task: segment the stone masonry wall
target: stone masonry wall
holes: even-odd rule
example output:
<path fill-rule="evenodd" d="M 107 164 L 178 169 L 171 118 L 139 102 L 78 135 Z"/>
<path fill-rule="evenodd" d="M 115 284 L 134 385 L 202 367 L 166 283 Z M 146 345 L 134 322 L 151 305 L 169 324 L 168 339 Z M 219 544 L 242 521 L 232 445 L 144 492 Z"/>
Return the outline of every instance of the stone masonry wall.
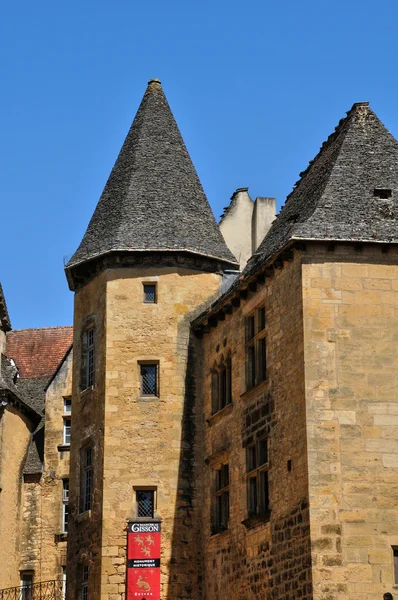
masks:
<path fill-rule="evenodd" d="M 72 413 L 73 424 L 71 432 L 70 465 L 70 518 L 68 536 L 67 585 L 67 600 L 75 600 L 80 590 L 83 566 L 89 566 L 89 597 L 98 599 L 101 594 L 101 569 L 102 509 L 103 438 L 104 419 L 105 361 L 106 334 L 105 323 L 105 298 L 106 292 L 105 275 L 101 273 L 75 294 L 74 325 L 72 392 Z M 95 383 L 93 387 L 82 391 L 80 386 L 81 378 L 82 331 L 91 322 L 95 322 Z M 81 512 L 79 507 L 80 491 L 80 459 L 82 446 L 90 444 L 93 449 L 93 502 L 91 511 Z"/>
<path fill-rule="evenodd" d="M 301 295 L 301 265 L 300 254 L 291 262 L 287 262 L 245 299 L 241 301 L 241 305 L 209 331 L 197 345 L 198 362 L 197 425 L 198 432 L 196 454 L 198 473 L 197 495 L 202 508 L 201 543 L 204 573 L 204 599 L 256 600 L 265 598 L 275 600 L 311 599 L 311 575 L 304 384 L 303 329 Z M 258 520 L 249 518 L 247 503 L 246 447 L 266 434 L 268 441 L 270 504 L 271 511 L 268 519 Z M 267 380 L 246 391 L 245 318 L 257 308 L 266 305 Z M 227 530 L 211 536 L 212 497 L 214 470 L 222 463 L 229 463 L 230 485 L 230 518 Z M 211 370 L 230 354 L 232 362 L 232 404 L 212 416 L 211 405 Z"/>
<path fill-rule="evenodd" d="M 104 441 L 104 488 L 102 550 L 102 598 L 112 600 L 125 598 L 126 566 L 126 532 L 127 520 L 136 518 L 134 486 L 155 486 L 157 499 L 156 514 L 162 521 L 161 578 L 161 600 L 194 599 L 199 597 L 198 569 L 199 557 L 191 493 L 192 403 L 192 384 L 187 373 L 190 320 L 212 300 L 220 288 L 220 275 L 179 268 L 148 268 L 142 269 L 119 269 L 106 272 L 106 379 Z M 139 361 L 159 361 L 159 398 L 141 397 L 140 386 Z M 143 282 L 157 283 L 157 304 L 143 304 Z"/>
<path fill-rule="evenodd" d="M 337 246 L 328 250 L 320 246 L 308 250 L 303 268 L 304 335 L 305 347 L 307 419 L 311 530 L 313 562 L 314 600 L 380 600 L 386 590 L 394 594 L 393 555 L 392 547 L 398 547 L 398 352 L 398 253 L 394 248 L 385 253 L 376 245 L 372 248 L 367 247 Z"/>
<path fill-rule="evenodd" d="M 21 533 L 21 521 L 23 513 L 23 477 L 22 472 L 32 431 L 32 425 L 27 418 L 23 416 L 9 404 L 0 412 L 0 542 L 0 589 L 19 585 L 20 581 Z"/>

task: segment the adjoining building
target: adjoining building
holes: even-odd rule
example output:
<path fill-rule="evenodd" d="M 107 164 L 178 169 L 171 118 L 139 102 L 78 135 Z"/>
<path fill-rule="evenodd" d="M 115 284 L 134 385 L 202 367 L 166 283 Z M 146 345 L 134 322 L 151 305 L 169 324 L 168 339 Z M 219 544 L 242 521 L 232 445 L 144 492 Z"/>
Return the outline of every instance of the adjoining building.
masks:
<path fill-rule="evenodd" d="M 0 292 L 1 397 L 4 401 L 0 419 L 0 536 L 12 550 L 12 561 L 0 560 L 0 588 L 16 586 L 28 576 L 30 589 L 47 579 L 54 581 L 54 599 L 66 590 L 58 584 L 67 575 L 66 599 L 90 600 L 239 600 L 378 600 L 398 586 L 398 354 L 398 144 L 366 103 L 355 103 L 303 173 L 276 219 L 273 198 L 250 199 L 247 188 L 238 188 L 218 227 L 158 79 L 151 80 L 80 246 L 66 266 L 67 280 L 75 295 L 72 355 L 70 328 L 58 328 L 59 353 L 39 364 L 48 344 L 25 354 L 24 332 L 12 332 L 4 297 Z M 39 396 L 24 379 L 24 375 L 41 380 Z M 19 440 L 11 453 L 13 437 Z"/>

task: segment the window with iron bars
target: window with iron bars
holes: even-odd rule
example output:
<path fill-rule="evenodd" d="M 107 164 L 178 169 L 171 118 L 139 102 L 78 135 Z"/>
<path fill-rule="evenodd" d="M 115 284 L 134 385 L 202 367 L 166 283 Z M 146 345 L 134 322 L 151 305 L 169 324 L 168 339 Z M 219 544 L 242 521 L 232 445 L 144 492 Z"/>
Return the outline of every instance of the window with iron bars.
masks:
<path fill-rule="evenodd" d="M 69 479 L 63 479 L 62 503 L 62 532 L 67 534 L 68 529 L 69 507 Z"/>
<path fill-rule="evenodd" d="M 229 357 L 225 360 L 222 358 L 220 365 L 218 367 L 214 367 L 211 373 L 211 385 L 212 407 L 212 415 L 221 410 L 232 402 L 232 364 L 231 357 Z"/>
<path fill-rule="evenodd" d="M 246 389 L 248 390 L 266 379 L 266 333 L 265 329 L 266 325 L 266 318 L 265 307 L 261 307 L 256 309 L 253 314 L 246 318 Z"/>
<path fill-rule="evenodd" d="M 266 515 L 269 511 L 269 494 L 268 471 L 268 453 L 267 440 L 264 438 L 259 440 L 254 444 L 247 447 L 246 450 L 247 474 L 247 486 L 248 512 L 249 516 L 262 515 Z"/>
<path fill-rule="evenodd" d="M 80 512 L 85 512 L 92 509 L 93 477 L 93 450 L 91 447 L 87 447 L 81 450 L 81 491 Z"/>
<path fill-rule="evenodd" d="M 141 396 L 159 396 L 158 373 L 158 363 L 140 363 L 140 378 Z"/>
<path fill-rule="evenodd" d="M 156 303 L 157 301 L 157 293 L 156 284 L 143 284 L 144 292 L 144 303 Z"/>
<path fill-rule="evenodd" d="M 214 470 L 214 474 L 212 512 L 212 534 L 216 534 L 228 529 L 229 515 L 229 464 L 222 464 L 218 469 Z"/>
<path fill-rule="evenodd" d="M 137 517 L 142 518 L 154 518 L 155 502 L 155 490 L 136 490 L 136 499 Z"/>
<path fill-rule="evenodd" d="M 95 384 L 95 328 L 93 324 L 84 329 L 82 337 L 82 354 L 81 377 L 81 387 L 83 390 L 91 387 Z"/>
<path fill-rule="evenodd" d="M 88 600 L 89 595 L 88 594 L 89 569 L 89 565 L 83 565 L 82 568 L 81 592 L 81 600 Z"/>

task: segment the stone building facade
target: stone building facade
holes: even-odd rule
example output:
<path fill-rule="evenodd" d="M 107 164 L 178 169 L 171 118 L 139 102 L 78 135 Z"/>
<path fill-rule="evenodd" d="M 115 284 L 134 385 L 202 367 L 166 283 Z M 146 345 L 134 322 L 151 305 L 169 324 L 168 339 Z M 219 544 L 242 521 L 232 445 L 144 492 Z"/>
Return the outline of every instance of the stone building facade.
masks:
<path fill-rule="evenodd" d="M 12 332 L 2 292 L 0 298 L 2 360 L 1 393 L 7 402 L 1 414 L 0 488 L 0 533 L 15 549 L 8 560 L 0 554 L 0 587 L 13 586 L 25 571 L 37 581 L 67 579 L 66 600 L 213 600 L 227 598 L 234 600 L 376 600 L 398 589 L 398 415 L 396 342 L 398 334 L 398 144 L 365 102 L 354 105 L 304 172 L 272 225 L 274 201 L 265 197 L 252 202 L 245 187 L 237 190 L 218 228 L 158 79 L 151 81 L 80 246 L 65 268 L 69 285 L 75 293 L 73 351 L 68 345 L 49 373 L 27 365 L 45 354 L 46 345 L 27 356 L 21 351 L 24 333 Z M 46 410 L 34 400 L 31 383 L 24 385 L 24 370 L 39 379 Z M 69 485 L 68 532 L 63 531 L 66 481 Z M 64 438 L 70 423 L 70 448 Z M 11 436 L 17 441 L 10 457 Z"/>

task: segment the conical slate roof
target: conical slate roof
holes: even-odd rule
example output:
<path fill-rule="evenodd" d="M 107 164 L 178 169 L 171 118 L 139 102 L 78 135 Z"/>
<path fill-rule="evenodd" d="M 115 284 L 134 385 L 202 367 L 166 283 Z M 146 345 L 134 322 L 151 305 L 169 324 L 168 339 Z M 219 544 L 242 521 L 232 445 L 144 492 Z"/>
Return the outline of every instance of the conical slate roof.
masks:
<path fill-rule="evenodd" d="M 130 129 L 81 243 L 79 247 L 67 265 L 67 269 L 113 251 L 186 251 L 206 256 L 236 265 L 236 259 L 226 246 L 159 81 L 155 79 L 150 81 L 133 123 Z"/>
<path fill-rule="evenodd" d="M 322 146 L 321 150 L 305 171 L 287 199 L 283 208 L 246 268 L 246 274 L 254 270 L 259 263 L 268 260 L 293 240 L 315 240 L 367 242 L 398 242 L 398 143 L 369 107 L 367 102 L 355 103 L 345 118 L 341 120 L 335 131 Z"/>
<path fill-rule="evenodd" d="M 6 302 L 1 283 L 0 284 L 0 323 L 4 330 L 6 331 L 10 331 L 11 329 L 11 324 L 8 311 Z"/>

